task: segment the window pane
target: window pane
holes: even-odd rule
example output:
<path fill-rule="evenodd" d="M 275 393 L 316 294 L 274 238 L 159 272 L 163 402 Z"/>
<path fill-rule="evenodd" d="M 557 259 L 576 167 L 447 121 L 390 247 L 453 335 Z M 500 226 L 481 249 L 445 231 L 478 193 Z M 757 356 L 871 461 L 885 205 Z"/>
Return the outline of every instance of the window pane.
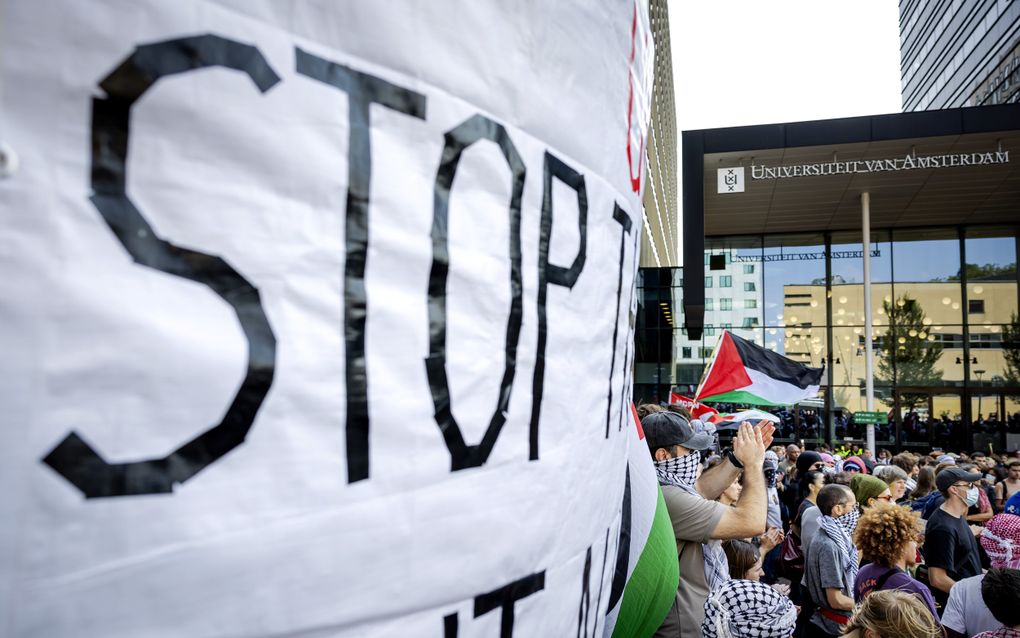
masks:
<path fill-rule="evenodd" d="M 970 324 L 970 354 L 971 358 L 970 375 L 971 386 L 986 387 L 1020 386 L 1020 320 L 1015 318 L 1010 324 L 998 325 Z"/>
<path fill-rule="evenodd" d="M 863 249 L 860 233 L 841 233 L 833 233 L 831 251 L 833 325 L 860 326 L 865 325 L 863 273 Z M 872 325 L 888 325 L 888 316 L 885 312 L 883 302 L 892 302 L 892 249 L 888 230 L 871 233 Z"/>
<path fill-rule="evenodd" d="M 812 339 L 817 337 L 824 341 L 824 327 L 827 323 L 825 311 L 825 264 L 824 241 L 822 235 L 785 235 L 765 236 L 762 262 L 763 293 L 760 297 L 764 325 L 775 329 L 776 334 L 766 334 L 766 340 L 777 342 L 776 352 L 785 353 L 788 346 L 793 347 L 794 360 L 807 363 L 814 357 L 820 360 L 821 350 L 817 355 L 809 345 Z M 807 342 L 801 341 L 801 337 L 807 337 Z"/>
<path fill-rule="evenodd" d="M 785 352 L 786 356 L 797 362 L 814 367 L 820 367 L 822 357 L 826 356 L 825 350 L 826 330 L 825 326 L 797 327 L 788 327 L 784 329 L 778 329 L 774 328 L 766 330 L 766 346 L 772 343 L 783 346 L 780 350 L 777 346 L 776 350 Z M 774 329 L 783 334 L 782 342 L 771 334 Z"/>
<path fill-rule="evenodd" d="M 761 299 L 762 282 L 761 277 L 761 236 L 736 236 L 738 237 L 706 238 L 706 252 L 713 254 L 721 254 L 726 256 L 725 270 L 719 272 L 716 284 L 719 288 L 733 288 L 742 289 L 744 297 Z M 731 291 L 727 290 L 728 301 L 719 300 L 716 305 L 716 312 L 706 315 L 704 323 L 718 326 L 725 322 L 737 326 L 747 326 L 749 318 L 756 322 L 750 325 L 760 325 L 762 321 L 760 306 L 753 308 L 744 308 L 742 301 L 737 300 L 737 308 L 734 308 Z"/>
<path fill-rule="evenodd" d="M 834 384 L 848 386 L 863 386 L 865 377 L 865 352 L 864 327 L 833 327 L 833 351 L 827 361 L 831 377 Z M 860 410 L 855 404 L 843 404 Z"/>
<path fill-rule="evenodd" d="M 975 229 L 968 231 L 965 239 L 968 311 L 971 355 L 978 363 L 970 362 L 970 384 L 978 386 L 1020 385 L 1020 350 L 1016 347 L 1020 338 L 1020 323 L 1017 319 L 1017 285 L 1016 240 L 1011 229 Z M 988 417 L 991 409 L 982 404 L 983 414 Z M 976 419 L 977 405 L 972 405 L 972 411 Z"/>
<path fill-rule="evenodd" d="M 894 326 L 884 330 L 878 342 L 880 354 L 876 359 L 876 383 L 887 383 L 894 377 L 897 386 L 926 387 L 953 386 L 962 385 L 963 373 L 963 327 L 959 325 L 925 325 L 917 320 L 916 315 L 899 315 L 894 318 Z"/>
<path fill-rule="evenodd" d="M 744 309 L 753 309 L 757 308 L 757 299 L 744 299 Z"/>
<path fill-rule="evenodd" d="M 901 302 L 914 302 L 919 305 L 923 314 L 935 324 L 958 324 L 962 322 L 959 240 L 955 229 L 924 229 L 926 230 L 893 231 L 893 270 L 894 280 L 893 301 L 883 300 L 882 308 L 886 314 L 902 306 Z"/>
<path fill-rule="evenodd" d="M 705 278 L 705 282 L 704 286 L 706 289 L 714 287 L 713 286 L 713 280 L 712 276 L 706 276 Z"/>

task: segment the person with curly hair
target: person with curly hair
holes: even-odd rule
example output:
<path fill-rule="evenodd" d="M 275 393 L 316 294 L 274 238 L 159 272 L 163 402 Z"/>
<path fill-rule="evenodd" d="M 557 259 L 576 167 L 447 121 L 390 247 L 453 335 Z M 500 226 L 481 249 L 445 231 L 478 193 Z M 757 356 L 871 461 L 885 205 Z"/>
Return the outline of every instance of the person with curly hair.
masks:
<path fill-rule="evenodd" d="M 920 601 L 912 594 L 899 591 L 875 591 L 864 599 L 854 613 L 843 634 L 844 638 L 941 638 L 942 632 L 938 624 L 931 616 Z"/>
<path fill-rule="evenodd" d="M 859 603 L 875 590 L 899 590 L 916 595 L 927 607 L 935 621 L 939 618 L 933 597 L 929 589 L 910 575 L 906 568 L 914 566 L 919 538 L 922 532 L 919 520 L 919 514 L 901 506 L 879 503 L 866 510 L 859 520 L 854 536 L 855 543 L 861 552 L 871 562 L 859 569 L 854 586 L 854 600 Z"/>

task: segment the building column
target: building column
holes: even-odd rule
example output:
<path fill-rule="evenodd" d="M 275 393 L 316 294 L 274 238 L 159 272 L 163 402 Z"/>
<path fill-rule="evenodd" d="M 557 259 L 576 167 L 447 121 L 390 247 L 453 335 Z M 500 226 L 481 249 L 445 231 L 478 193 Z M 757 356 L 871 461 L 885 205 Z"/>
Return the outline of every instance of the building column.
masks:
<path fill-rule="evenodd" d="M 832 248 L 831 233 L 826 232 L 824 240 L 825 259 L 826 325 L 827 376 L 826 385 L 826 393 L 823 410 L 825 432 L 822 437 L 828 445 L 835 447 L 834 401 L 833 364 L 834 359 L 833 350 L 832 301 L 832 273 L 831 254 Z"/>

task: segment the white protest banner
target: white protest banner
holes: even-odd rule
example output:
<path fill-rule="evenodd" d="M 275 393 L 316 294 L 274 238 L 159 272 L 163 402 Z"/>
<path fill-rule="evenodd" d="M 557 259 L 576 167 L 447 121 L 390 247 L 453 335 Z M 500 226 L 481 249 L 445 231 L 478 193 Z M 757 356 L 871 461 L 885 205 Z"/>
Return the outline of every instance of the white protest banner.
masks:
<path fill-rule="evenodd" d="M 631 420 L 632 322 L 652 54 L 647 7 L 632 2 L 494 3 L 197 1 L 72 3 L 36 0 L 4 3 L 0 9 L 0 139 L 19 164 L 0 179 L 0 397 L 4 410 L 0 439 L 0 634 L 17 636 L 576 636 L 648 634 L 671 600 L 676 575 L 646 550 L 662 512 L 647 452 Z"/>

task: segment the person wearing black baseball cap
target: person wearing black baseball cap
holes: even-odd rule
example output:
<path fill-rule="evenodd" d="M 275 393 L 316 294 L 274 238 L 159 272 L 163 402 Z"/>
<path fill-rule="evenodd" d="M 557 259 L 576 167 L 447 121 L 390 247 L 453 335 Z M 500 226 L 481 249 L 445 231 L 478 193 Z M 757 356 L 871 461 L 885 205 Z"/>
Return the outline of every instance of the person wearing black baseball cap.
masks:
<path fill-rule="evenodd" d="M 978 543 L 976 537 L 982 528 L 968 526 L 966 518 L 967 510 L 979 500 L 978 483 L 983 477 L 978 473 L 969 473 L 958 467 L 947 467 L 936 476 L 936 486 L 945 499 L 944 503 L 931 515 L 927 522 L 923 552 L 929 569 L 929 579 L 935 599 L 944 607 L 950 590 L 957 581 L 982 573 Z"/>
<path fill-rule="evenodd" d="M 725 453 L 726 461 L 700 475 L 700 451 L 709 449 L 715 441 L 711 434 L 697 431 L 685 417 L 673 412 L 658 412 L 646 416 L 641 423 L 675 533 L 680 571 L 679 586 L 675 603 L 656 635 L 700 636 L 705 604 L 709 592 L 727 581 L 729 577 L 725 555 L 719 541 L 751 537 L 764 533 L 766 525 L 766 496 L 763 466 L 765 451 L 771 443 L 775 425 L 765 421 L 753 427 L 749 422 L 742 423 L 733 441 L 733 449 Z M 739 499 L 732 507 L 723 505 L 715 500 L 737 479 L 744 469 L 743 490 Z"/>

